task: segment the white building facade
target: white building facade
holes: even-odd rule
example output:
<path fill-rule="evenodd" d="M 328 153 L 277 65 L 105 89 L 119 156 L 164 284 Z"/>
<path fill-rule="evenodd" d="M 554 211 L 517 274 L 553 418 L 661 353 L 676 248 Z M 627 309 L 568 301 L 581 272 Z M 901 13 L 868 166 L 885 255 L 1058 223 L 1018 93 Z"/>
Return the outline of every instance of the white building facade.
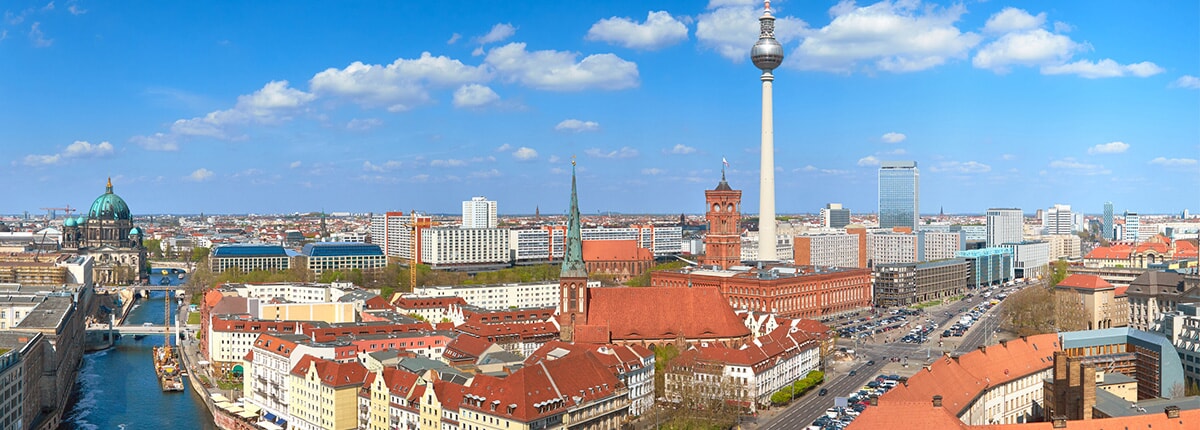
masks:
<path fill-rule="evenodd" d="M 478 196 L 471 199 L 472 200 L 462 202 L 462 228 L 497 228 L 498 223 L 497 212 L 497 202 L 488 200 L 482 196 Z"/>
<path fill-rule="evenodd" d="M 986 228 L 987 232 L 986 243 L 986 247 L 996 247 L 1008 243 L 1020 243 L 1023 239 L 1023 229 L 1024 215 L 1020 208 L 992 208 L 987 210 L 986 215 Z"/>

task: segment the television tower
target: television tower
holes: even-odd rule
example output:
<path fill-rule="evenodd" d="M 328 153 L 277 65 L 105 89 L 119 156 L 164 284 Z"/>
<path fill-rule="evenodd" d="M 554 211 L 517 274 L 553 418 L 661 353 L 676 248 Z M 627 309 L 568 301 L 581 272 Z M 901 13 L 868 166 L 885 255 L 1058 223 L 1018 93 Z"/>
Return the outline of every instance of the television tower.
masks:
<path fill-rule="evenodd" d="M 759 244 L 758 261 L 778 261 L 776 246 L 774 162 L 773 157 L 773 116 L 772 87 L 774 78 L 772 71 L 780 65 L 784 57 L 784 50 L 774 37 L 774 24 L 775 18 L 771 15 L 770 0 L 764 0 L 764 13 L 760 19 L 760 37 L 751 50 L 751 57 L 755 66 L 762 70 L 761 78 L 762 84 L 762 124 L 761 147 L 760 183 L 759 234 Z"/>

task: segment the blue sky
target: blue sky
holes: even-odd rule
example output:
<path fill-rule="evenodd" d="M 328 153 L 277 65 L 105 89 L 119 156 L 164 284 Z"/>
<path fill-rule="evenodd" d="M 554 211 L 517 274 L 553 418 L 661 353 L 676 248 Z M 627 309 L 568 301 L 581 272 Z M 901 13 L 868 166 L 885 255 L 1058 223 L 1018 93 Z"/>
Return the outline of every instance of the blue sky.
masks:
<path fill-rule="evenodd" d="M 0 213 L 36 212 L 40 206 L 88 206 L 109 176 L 136 213 L 260 213 L 320 210 L 457 212 L 461 201 L 480 194 L 498 201 L 500 213 L 564 213 L 568 200 L 570 158 L 579 158 L 581 210 L 693 214 L 703 211 L 703 191 L 719 181 L 722 156 L 730 160 L 729 183 L 743 190 L 746 209 L 757 208 L 761 73 L 748 60 L 762 4 L 737 0 L 658 2 L 26 2 L 15 0 L 0 7 L 0 164 L 0 179 L 9 185 Z M 1034 209 L 1064 202 L 1086 213 L 1100 213 L 1104 201 L 1144 213 L 1200 210 L 1200 9 L 1195 2 L 917 2 L 805 2 L 773 1 L 778 37 L 788 53 L 774 85 L 778 212 L 814 212 L 827 202 L 841 202 L 857 213 L 877 210 L 877 165 L 880 160 L 917 160 L 921 172 L 922 212 L 980 213 L 989 206 Z"/>

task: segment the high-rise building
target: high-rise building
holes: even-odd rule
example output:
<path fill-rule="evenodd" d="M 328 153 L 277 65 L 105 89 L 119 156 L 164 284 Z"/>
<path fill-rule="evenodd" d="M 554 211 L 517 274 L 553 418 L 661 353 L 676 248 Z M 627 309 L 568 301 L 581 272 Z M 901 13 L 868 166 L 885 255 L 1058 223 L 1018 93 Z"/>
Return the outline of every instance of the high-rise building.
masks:
<path fill-rule="evenodd" d="M 462 228 L 496 228 L 498 223 L 497 216 L 497 203 L 486 199 L 486 197 L 478 196 L 480 197 L 474 197 L 469 201 L 462 201 Z"/>
<path fill-rule="evenodd" d="M 919 174 L 916 161 L 883 161 L 879 171 L 879 224 L 880 228 L 906 227 L 915 229 L 919 219 Z"/>
<path fill-rule="evenodd" d="M 830 203 L 820 210 L 820 216 L 823 227 L 830 228 L 843 228 L 850 223 L 850 210 L 843 208 L 840 203 Z"/>
<path fill-rule="evenodd" d="M 428 216 L 413 212 L 407 215 L 398 211 L 390 211 L 380 215 L 372 215 L 370 229 L 371 242 L 379 246 L 387 257 L 394 257 L 405 261 L 406 265 L 414 256 L 418 259 L 417 263 L 423 263 L 420 259 L 422 254 L 421 246 L 424 233 L 432 224 L 432 219 Z"/>
<path fill-rule="evenodd" d="M 1070 205 L 1056 204 L 1046 212 L 1043 219 L 1043 226 L 1047 235 L 1065 235 L 1072 234 L 1074 229 L 1074 217 L 1072 213 Z"/>
<path fill-rule="evenodd" d="M 1140 239 L 1139 235 L 1140 225 L 1140 218 L 1137 212 L 1124 211 L 1124 218 L 1125 222 L 1124 232 L 1122 240 L 1138 242 Z"/>
<path fill-rule="evenodd" d="M 986 224 L 987 234 L 986 243 L 987 247 L 997 247 L 1007 243 L 1018 243 L 1022 241 L 1023 237 L 1023 227 L 1024 215 L 1020 208 L 992 208 L 987 210 L 986 215 Z"/>
<path fill-rule="evenodd" d="M 762 85 L 762 110 L 760 188 L 759 233 L 761 238 L 768 238 L 759 242 L 758 261 L 777 261 L 776 235 L 775 214 L 775 194 L 773 150 L 773 109 L 772 90 L 774 77 L 772 71 L 781 64 L 784 57 L 784 48 L 774 37 L 775 18 L 771 14 L 768 0 L 763 14 L 760 18 L 760 38 L 751 49 L 751 57 L 754 65 L 762 71 L 760 78 Z"/>
<path fill-rule="evenodd" d="M 706 205 L 708 209 L 706 216 L 709 226 L 705 239 L 705 253 L 704 264 L 715 266 L 725 269 L 740 264 L 741 258 L 741 240 L 739 224 L 740 214 L 741 190 L 733 190 L 726 181 L 723 168 L 721 181 L 714 190 L 705 190 Z"/>

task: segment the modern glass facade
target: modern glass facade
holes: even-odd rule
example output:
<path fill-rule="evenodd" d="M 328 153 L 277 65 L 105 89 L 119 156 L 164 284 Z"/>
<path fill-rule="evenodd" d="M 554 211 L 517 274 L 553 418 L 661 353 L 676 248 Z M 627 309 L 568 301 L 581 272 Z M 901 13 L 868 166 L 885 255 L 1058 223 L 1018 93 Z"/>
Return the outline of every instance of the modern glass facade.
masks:
<path fill-rule="evenodd" d="M 958 251 L 957 257 L 966 259 L 970 264 L 970 269 L 968 283 L 968 288 L 979 288 L 1001 284 L 1010 281 L 1014 278 L 1013 251 L 1007 248 L 995 247 L 975 250 Z"/>
<path fill-rule="evenodd" d="M 886 161 L 881 163 L 879 174 L 879 223 L 881 228 L 906 227 L 915 229 L 919 219 L 919 174 L 916 161 Z"/>

